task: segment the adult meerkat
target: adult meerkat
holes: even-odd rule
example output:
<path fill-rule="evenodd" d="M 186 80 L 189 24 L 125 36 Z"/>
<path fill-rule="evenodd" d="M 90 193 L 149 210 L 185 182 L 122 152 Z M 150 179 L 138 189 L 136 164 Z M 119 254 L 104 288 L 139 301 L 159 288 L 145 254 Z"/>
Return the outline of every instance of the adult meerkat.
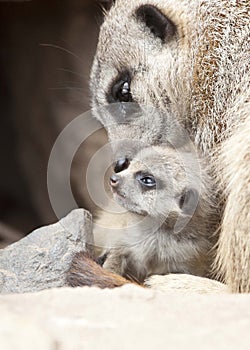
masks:
<path fill-rule="evenodd" d="M 99 252 L 101 247 L 101 254 L 108 254 L 103 267 L 124 277 L 130 278 L 142 283 L 146 278 L 154 274 L 162 275 L 170 273 L 183 273 L 204 276 L 210 275 L 212 247 L 215 226 L 211 222 L 215 216 L 215 210 L 214 203 L 208 196 L 212 191 L 209 177 L 204 171 L 201 177 L 200 167 L 193 153 L 183 147 L 177 150 L 169 145 L 149 147 L 140 151 L 132 160 L 128 168 L 111 176 L 110 183 L 114 198 L 120 205 L 128 211 L 120 215 L 102 211 L 94 226 L 94 240 Z M 117 226 L 113 231 L 112 226 Z"/>
<path fill-rule="evenodd" d="M 219 199 L 224 203 L 216 264 L 217 273 L 224 277 L 232 292 L 250 292 L 250 237 L 249 230 L 250 166 L 249 157 L 250 141 L 249 94 L 249 71 L 250 4 L 248 0 L 229 1 L 223 0 L 181 0 L 177 2 L 173 0 L 138 0 L 126 2 L 117 0 L 108 13 L 101 28 L 98 47 L 92 70 L 91 85 L 94 107 L 104 106 L 114 102 L 121 103 L 123 109 L 132 101 L 141 104 L 152 105 L 173 116 L 186 128 L 200 150 L 210 159 L 215 179 L 220 184 Z M 147 113 L 141 126 L 137 131 L 137 137 L 149 145 L 161 143 L 164 132 L 164 124 L 160 124 Z M 110 115 L 96 113 L 96 117 L 106 126 L 110 140 L 115 140 L 120 136 L 130 138 L 130 129 L 131 121 L 116 134 L 116 130 L 109 126 Z M 116 171 L 123 170 L 128 164 L 129 159 L 123 162 L 118 161 Z M 115 151 L 118 160 L 121 149 Z"/>
<path fill-rule="evenodd" d="M 152 105 L 175 116 L 187 129 L 201 152 L 211 159 L 215 178 L 220 185 L 219 197 L 224 204 L 216 265 L 218 273 L 224 277 L 227 284 L 233 292 L 250 292 L 250 241 L 249 224 L 250 172 L 249 151 L 250 147 L 249 94 L 249 70 L 250 4 L 248 0 L 229 1 L 223 0 L 181 0 L 177 2 L 172 0 L 139 0 L 126 2 L 117 0 L 108 13 L 102 26 L 91 78 L 93 106 L 102 106 L 114 102 L 134 102 Z M 155 143 L 156 122 L 149 117 L 142 126 L 147 130 L 147 145 Z M 111 140 L 116 137 L 112 128 L 106 127 Z M 117 171 L 123 169 L 128 162 L 118 164 Z M 144 138 L 143 127 L 138 132 L 138 137 Z M 107 119 L 95 114 L 105 125 Z M 126 137 L 126 126 L 122 132 Z M 154 137 L 150 138 L 150 129 Z"/>

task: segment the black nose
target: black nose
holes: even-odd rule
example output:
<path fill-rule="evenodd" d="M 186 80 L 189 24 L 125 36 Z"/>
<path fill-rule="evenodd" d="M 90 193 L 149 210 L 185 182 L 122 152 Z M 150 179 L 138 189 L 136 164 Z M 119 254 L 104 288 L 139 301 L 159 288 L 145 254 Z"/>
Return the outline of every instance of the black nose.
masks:
<path fill-rule="evenodd" d="M 110 179 L 110 183 L 111 187 L 115 188 L 119 186 L 121 179 L 118 175 L 115 174 L 111 176 Z"/>
<path fill-rule="evenodd" d="M 128 158 L 121 158 L 120 160 L 119 158 L 115 165 L 114 169 L 115 173 L 118 173 L 128 168 L 128 167 L 130 163 Z"/>

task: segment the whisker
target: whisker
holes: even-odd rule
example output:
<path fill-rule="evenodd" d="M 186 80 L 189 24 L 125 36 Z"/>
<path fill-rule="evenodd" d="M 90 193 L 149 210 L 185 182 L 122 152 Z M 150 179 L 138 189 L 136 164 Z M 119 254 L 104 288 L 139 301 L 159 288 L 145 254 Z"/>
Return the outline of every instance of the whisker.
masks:
<path fill-rule="evenodd" d="M 82 83 L 81 85 L 79 81 L 63 80 L 65 81 L 59 81 L 54 83 L 57 84 L 59 86 L 69 86 L 82 87 Z"/>
<path fill-rule="evenodd" d="M 76 76 L 81 78 L 82 80 L 83 78 L 83 76 L 76 72 L 69 69 L 61 68 L 57 68 L 56 70 L 70 73 Z"/>
<path fill-rule="evenodd" d="M 98 4 L 100 9 L 101 9 L 101 11 L 104 17 L 105 16 L 106 16 L 108 12 L 104 5 L 102 4 Z"/>
<path fill-rule="evenodd" d="M 75 54 L 71 51 L 63 47 L 53 44 L 39 44 L 39 46 L 46 47 L 54 48 L 65 52 L 71 55 L 80 61 L 80 62 L 85 63 L 84 60 L 79 57 L 79 56 Z"/>
<path fill-rule="evenodd" d="M 83 87 L 73 86 L 74 85 L 70 86 L 70 85 L 65 86 L 61 85 L 61 86 L 52 87 L 48 88 L 51 90 L 60 89 L 70 89 L 81 90 L 86 90 L 84 91 L 88 90 Z"/>
<path fill-rule="evenodd" d="M 84 91 L 86 89 L 82 88 L 74 87 L 66 86 L 68 87 L 56 87 L 52 88 L 54 87 L 49 88 L 49 90 L 68 90 L 66 89 L 71 90 L 80 90 Z"/>
<path fill-rule="evenodd" d="M 139 284 L 141 284 L 141 283 L 138 278 L 137 278 L 133 275 L 129 273 L 126 273 L 126 276 L 124 277 L 126 277 L 130 280 L 135 282 Z"/>

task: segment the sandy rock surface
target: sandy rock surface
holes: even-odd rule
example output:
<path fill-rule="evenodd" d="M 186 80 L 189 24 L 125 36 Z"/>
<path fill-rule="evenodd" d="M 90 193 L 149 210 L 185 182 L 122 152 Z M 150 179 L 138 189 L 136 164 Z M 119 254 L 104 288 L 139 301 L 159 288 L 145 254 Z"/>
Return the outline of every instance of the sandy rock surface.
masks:
<path fill-rule="evenodd" d="M 32 292 L 55 287 L 60 287 L 65 285 L 65 274 L 69 267 L 74 253 L 82 250 L 86 250 L 90 249 L 93 242 L 91 217 L 90 213 L 82 209 L 75 209 L 57 223 L 37 229 L 24 238 L 17 242 L 0 251 L 0 294 L 15 293 Z"/>
<path fill-rule="evenodd" d="M 164 292 L 172 292 L 176 294 L 179 293 L 182 295 L 185 294 L 189 294 L 193 293 L 198 294 L 213 294 L 230 293 L 226 285 L 217 281 L 202 277 L 192 275 L 182 274 L 169 274 L 161 276 L 158 275 L 154 275 L 150 277 L 145 281 L 145 285 L 153 289 Z"/>
<path fill-rule="evenodd" d="M 250 345 L 250 295 L 233 295 L 229 294 L 213 295 L 202 295 L 196 294 L 184 295 L 176 294 L 172 292 L 164 293 L 129 285 L 113 290 L 104 290 L 86 287 L 73 289 L 69 288 L 62 288 L 32 293 L 0 296 L 0 350 L 37 349 L 42 350 L 115 349 L 186 349 L 205 349 L 228 350 L 233 349 L 248 350 Z"/>

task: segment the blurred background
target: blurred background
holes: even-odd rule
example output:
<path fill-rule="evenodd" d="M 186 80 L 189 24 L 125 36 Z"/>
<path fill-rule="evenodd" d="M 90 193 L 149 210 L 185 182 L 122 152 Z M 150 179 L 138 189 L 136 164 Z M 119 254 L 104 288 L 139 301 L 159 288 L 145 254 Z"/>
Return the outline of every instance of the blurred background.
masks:
<path fill-rule="evenodd" d="M 57 221 L 50 204 L 47 189 L 47 164 L 51 149 L 58 135 L 68 123 L 78 115 L 90 109 L 90 95 L 88 86 L 90 70 L 97 42 L 99 28 L 103 18 L 102 6 L 106 6 L 105 1 L 91 0 L 56 0 L 4 1 L 0 0 L 0 33 L 1 37 L 0 54 L 0 101 L 1 107 L 0 152 L 1 165 L 0 180 L 0 248 L 19 239 L 37 227 Z M 101 130 L 82 144 L 73 162 L 71 184 L 78 205 L 92 211 L 94 206 L 85 189 L 83 172 L 88 161 L 95 152 L 105 141 L 106 134 Z"/>

